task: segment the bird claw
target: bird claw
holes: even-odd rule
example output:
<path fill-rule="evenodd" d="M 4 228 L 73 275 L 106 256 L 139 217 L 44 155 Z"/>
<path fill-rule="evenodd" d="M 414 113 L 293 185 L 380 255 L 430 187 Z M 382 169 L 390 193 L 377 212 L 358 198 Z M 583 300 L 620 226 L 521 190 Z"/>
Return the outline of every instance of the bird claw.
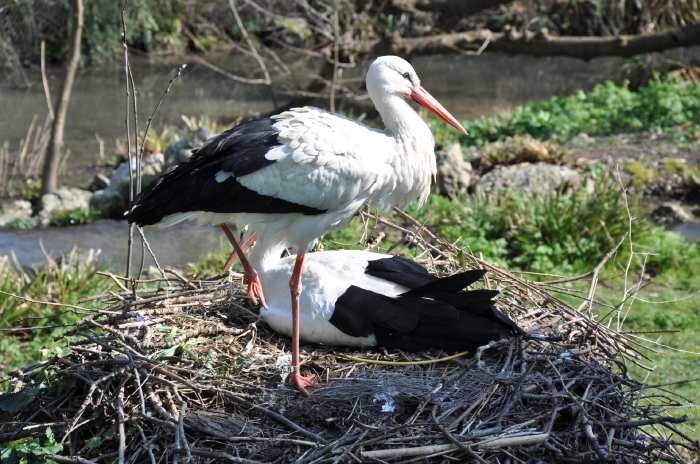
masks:
<path fill-rule="evenodd" d="M 307 388 L 318 388 L 322 386 L 315 381 L 315 376 L 311 375 L 306 377 L 299 372 L 294 372 L 289 374 L 288 380 L 306 397 L 310 397 L 310 394 L 307 390 Z"/>
<path fill-rule="evenodd" d="M 250 297 L 254 304 L 258 304 L 259 301 L 262 306 L 267 307 L 266 299 L 265 298 L 262 287 L 259 277 L 256 272 L 249 274 L 244 274 L 244 282 L 247 286 L 247 295 Z"/>

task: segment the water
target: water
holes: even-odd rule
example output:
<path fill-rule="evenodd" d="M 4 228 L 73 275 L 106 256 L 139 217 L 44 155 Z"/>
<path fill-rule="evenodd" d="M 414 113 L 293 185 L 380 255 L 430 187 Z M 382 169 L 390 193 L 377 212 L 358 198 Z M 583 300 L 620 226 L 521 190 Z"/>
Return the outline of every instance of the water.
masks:
<path fill-rule="evenodd" d="M 672 232 L 677 232 L 691 242 L 695 242 L 700 241 L 700 223 L 696 222 L 690 222 L 686 223 L 679 224 L 671 228 Z"/>
<path fill-rule="evenodd" d="M 63 255 L 78 247 L 83 250 L 100 250 L 100 260 L 115 271 L 123 271 L 126 265 L 127 235 L 127 225 L 125 221 L 107 220 L 99 220 L 90 224 L 70 227 L 14 231 L 0 230 L 0 255 L 12 252 L 16 255 L 20 264 L 26 266 L 46 263 L 45 252 L 54 257 Z M 164 230 L 157 227 L 145 227 L 145 234 L 162 267 L 181 267 L 186 263 L 201 260 L 210 252 L 220 250 L 225 238 L 222 232 L 216 227 L 185 223 Z M 140 262 L 140 240 L 135 232 L 135 256 L 134 263 Z M 146 268 L 154 263 L 147 252 Z"/>
<path fill-rule="evenodd" d="M 569 94 L 609 79 L 622 81 L 626 61 L 619 58 L 601 58 L 590 61 L 561 57 L 539 58 L 517 55 L 486 54 L 481 56 L 458 55 L 418 57 L 412 61 L 426 88 L 441 101 L 460 120 L 502 112 L 531 100 Z M 98 157 L 101 138 L 107 153 L 115 150 L 117 138 L 124 139 L 124 75 L 121 66 L 113 65 L 87 70 L 78 75 L 66 123 L 65 143 L 71 153 L 63 183 L 83 187 L 91 180 L 95 165 L 103 162 Z M 191 64 L 180 79 L 175 82 L 154 123 L 156 129 L 164 124 L 181 124 L 181 115 L 207 115 L 214 120 L 233 121 L 238 115 L 270 112 L 275 106 L 266 87 L 243 85 L 222 77 L 198 64 Z M 101 249 L 106 260 L 118 268 L 123 265 L 126 225 L 120 222 L 100 221 L 87 226 L 19 232 L 0 231 L 0 255 L 15 251 L 23 265 L 43 261 L 38 244 L 40 238 L 49 252 L 56 255 L 76 247 Z M 34 86 L 23 89 L 0 83 L 0 100 L 3 108 L 12 108 L 12 117 L 0 117 L 0 143 L 6 141 L 16 147 L 35 114 L 43 118 L 46 112 L 45 98 L 37 74 Z M 179 266 L 196 259 L 217 242 L 219 233 L 213 228 L 180 228 L 157 232 L 152 241 L 165 265 Z M 166 63 L 156 63 L 134 57 L 133 71 L 138 91 L 139 115 L 142 127 L 173 74 L 174 69 L 188 58 L 172 58 Z M 288 80 L 293 81 L 302 88 L 318 63 L 296 63 Z M 223 68 L 239 73 L 252 63 L 226 55 L 207 58 Z M 682 62 L 700 54 L 700 48 L 670 51 L 662 56 Z M 53 70 L 49 79 L 54 96 L 59 92 L 60 76 Z M 290 98 L 277 94 L 276 103 L 283 106 Z M 358 68 L 354 77 L 362 76 Z"/>

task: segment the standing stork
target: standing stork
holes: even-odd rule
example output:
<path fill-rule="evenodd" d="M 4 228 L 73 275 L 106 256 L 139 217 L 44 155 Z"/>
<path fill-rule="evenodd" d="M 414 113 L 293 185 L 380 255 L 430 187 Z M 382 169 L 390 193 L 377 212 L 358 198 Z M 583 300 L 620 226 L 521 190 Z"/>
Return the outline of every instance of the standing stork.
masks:
<path fill-rule="evenodd" d="M 292 304 L 292 372 L 289 379 L 307 396 L 306 387 L 315 385 L 312 378 L 301 376 L 299 346 L 299 300 L 302 289 L 301 274 L 305 253 L 322 234 L 347 222 L 366 202 L 383 211 L 395 206 L 403 208 L 413 201 L 423 204 L 429 195 L 431 180 L 436 171 L 433 136 L 428 126 L 406 100 L 412 99 L 463 133 L 465 129 L 445 108 L 422 87 L 415 71 L 407 61 L 395 56 L 378 57 L 370 66 L 366 78 L 367 90 L 385 125 L 385 130 L 373 129 L 343 116 L 313 107 L 295 108 L 272 116 L 243 123 L 212 138 L 189 159 L 161 177 L 151 189 L 137 198 L 128 215 L 129 221 L 142 225 L 156 224 L 173 225 L 190 218 L 203 223 L 223 225 L 230 222 L 242 226 L 248 225 L 257 238 L 248 260 L 232 234 L 227 234 L 243 266 L 248 295 L 265 305 L 265 297 L 256 268 L 268 257 L 278 258 L 285 248 L 295 248 L 297 253 L 289 284 Z"/>

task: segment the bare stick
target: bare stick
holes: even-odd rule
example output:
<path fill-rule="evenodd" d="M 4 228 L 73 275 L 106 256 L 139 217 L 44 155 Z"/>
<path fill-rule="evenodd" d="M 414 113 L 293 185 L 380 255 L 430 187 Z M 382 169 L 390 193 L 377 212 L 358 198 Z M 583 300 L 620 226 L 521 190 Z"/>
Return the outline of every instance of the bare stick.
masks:
<path fill-rule="evenodd" d="M 229 6 L 234 16 L 237 25 L 243 38 L 258 64 L 263 74 L 265 80 L 265 84 L 269 86 L 274 107 L 277 107 L 276 97 L 272 85 L 272 80 L 265 62 L 258 52 L 257 49 L 250 38 L 248 33 L 240 17 L 236 4 L 236 0 L 228 0 Z"/>
<path fill-rule="evenodd" d="M 124 0 L 122 6 L 121 13 L 122 35 L 122 45 L 124 52 L 124 70 L 126 90 L 125 123 L 127 142 L 127 155 L 129 166 L 129 207 L 131 208 L 133 201 L 134 182 L 133 173 L 133 158 L 131 134 L 130 121 L 129 117 L 131 108 L 130 93 L 129 63 L 127 37 L 126 20 L 126 12 L 128 0 Z M 129 228 L 127 244 L 126 277 L 129 278 L 131 274 L 131 269 L 133 241 L 133 223 L 129 223 Z"/>
<path fill-rule="evenodd" d="M 45 41 L 42 40 L 41 45 L 41 69 L 42 83 L 43 87 L 48 110 L 49 114 L 49 118 L 53 120 L 54 116 L 54 112 L 47 75 L 46 71 L 45 62 Z"/>

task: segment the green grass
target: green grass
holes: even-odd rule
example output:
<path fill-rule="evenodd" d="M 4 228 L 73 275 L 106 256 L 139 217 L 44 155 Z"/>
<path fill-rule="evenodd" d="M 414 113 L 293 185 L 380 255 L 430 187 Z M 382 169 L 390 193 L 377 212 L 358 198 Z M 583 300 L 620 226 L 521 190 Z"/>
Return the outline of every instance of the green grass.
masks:
<path fill-rule="evenodd" d="M 18 367 L 29 362 L 47 358 L 60 351 L 65 342 L 55 338 L 84 315 L 78 311 L 73 311 L 63 307 L 35 303 L 27 300 L 67 304 L 78 304 L 82 297 L 102 293 L 113 286 L 109 280 L 96 274 L 98 267 L 96 257 L 89 253 L 80 254 L 74 251 L 58 261 L 48 261 L 45 266 L 36 266 L 30 269 L 24 269 L 13 263 L 8 255 L 0 257 L 0 315 L 0 329 L 34 327 L 32 330 L 13 330 L 11 335 L 0 334 L 0 371 Z M 25 300 L 12 297 L 7 294 L 21 295 Z"/>
<path fill-rule="evenodd" d="M 683 129 L 684 137 L 697 138 L 700 124 L 700 84 L 687 82 L 672 76 L 663 78 L 658 77 L 636 92 L 631 91 L 627 84 L 619 85 L 609 82 L 598 85 L 588 92 L 580 91 L 573 95 L 533 102 L 516 108 L 509 114 L 463 122 L 470 135 L 459 135 L 441 123 L 431 119 L 432 128 L 439 146 L 456 141 L 467 147 L 476 147 L 517 135 L 529 135 L 540 140 L 555 139 L 565 141 L 581 133 L 592 135 L 606 135 L 641 131 L 654 128 L 663 129 Z"/>

